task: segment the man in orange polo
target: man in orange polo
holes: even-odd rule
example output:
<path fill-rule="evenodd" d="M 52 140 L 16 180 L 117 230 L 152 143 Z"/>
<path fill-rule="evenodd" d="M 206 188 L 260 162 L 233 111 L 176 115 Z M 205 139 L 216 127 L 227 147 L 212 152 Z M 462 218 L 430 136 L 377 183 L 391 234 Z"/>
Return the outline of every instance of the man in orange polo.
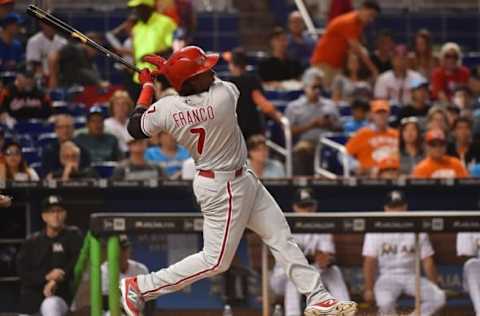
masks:
<path fill-rule="evenodd" d="M 431 130 L 426 133 L 425 138 L 427 146 L 427 157 L 423 160 L 419 162 L 413 171 L 412 176 L 416 178 L 464 178 L 470 175 L 460 160 L 454 157 L 446 155 L 446 150 L 447 144 L 445 135 L 443 131 L 437 129 L 435 130 Z"/>
<path fill-rule="evenodd" d="M 367 67 L 375 78 L 378 74 L 378 70 L 372 62 L 367 51 L 360 42 L 360 38 L 363 30 L 366 25 L 374 21 L 381 10 L 379 4 L 375 1 L 364 1 L 362 6 L 356 10 L 339 16 L 333 19 L 327 26 L 324 34 L 317 43 L 311 59 L 311 64 L 320 68 L 325 73 L 326 85 L 329 87 L 335 75 L 339 73 L 344 66 L 348 51 L 352 50 Z"/>
<path fill-rule="evenodd" d="M 347 152 L 359 162 L 359 174 L 370 174 L 374 169 L 378 168 L 381 161 L 389 157 L 396 156 L 398 152 L 398 131 L 389 127 L 388 123 L 389 119 L 390 109 L 388 101 L 384 100 L 376 100 L 371 102 L 372 120 L 372 124 L 357 131 L 350 139 L 346 145 Z"/>

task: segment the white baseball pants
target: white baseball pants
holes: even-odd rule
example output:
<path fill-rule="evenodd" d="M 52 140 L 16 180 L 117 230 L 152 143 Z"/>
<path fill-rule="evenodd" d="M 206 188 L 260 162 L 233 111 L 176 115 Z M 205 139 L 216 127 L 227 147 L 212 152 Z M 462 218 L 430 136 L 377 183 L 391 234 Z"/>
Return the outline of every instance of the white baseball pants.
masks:
<path fill-rule="evenodd" d="M 388 275 L 381 275 L 376 282 L 374 288 L 374 293 L 377 306 L 378 306 L 380 315 L 396 315 L 395 310 L 397 300 L 401 294 L 406 294 L 410 296 L 415 296 L 415 275 L 396 275 L 390 274 Z M 422 277 L 420 280 L 421 302 L 421 316 L 428 316 L 432 315 L 446 303 L 446 295 L 438 286 L 427 279 Z"/>
<path fill-rule="evenodd" d="M 480 259 L 476 258 L 472 258 L 465 262 L 463 271 L 464 275 L 464 284 L 465 288 L 469 293 L 475 310 L 476 316 L 480 316 Z"/>
<path fill-rule="evenodd" d="M 40 312 L 42 316 L 63 316 L 67 315 L 68 311 L 68 307 L 66 303 L 63 298 L 56 296 L 52 296 L 44 299 L 42 303 L 40 308 Z"/>
<path fill-rule="evenodd" d="M 298 316 L 303 315 L 303 311 L 301 309 L 301 301 L 302 297 L 292 282 L 288 280 L 283 270 L 279 265 L 275 265 L 274 269 L 271 275 L 270 281 L 270 285 L 274 293 L 280 296 L 284 296 L 284 306 L 285 316 Z M 321 278 L 327 290 L 337 299 L 347 301 L 351 299 L 340 269 L 334 265 L 327 269 L 322 270 L 316 266 L 312 265 L 314 267 L 320 272 Z"/>
<path fill-rule="evenodd" d="M 198 280 L 224 272 L 228 269 L 244 232 L 245 228 L 249 228 L 260 236 L 267 245 L 277 261 L 285 270 L 287 275 L 293 282 L 300 293 L 307 295 L 308 302 L 317 302 L 333 298 L 324 288 L 317 270 L 309 265 L 304 255 L 295 242 L 285 218 L 281 210 L 273 198 L 253 173 L 245 170 L 241 176 L 235 177 L 235 172 L 215 172 L 215 178 L 209 178 L 197 175 L 194 179 L 193 184 L 194 193 L 200 205 L 204 219 L 203 228 L 204 246 L 202 251 L 186 258 L 177 263 L 153 273 L 137 276 L 139 288 L 145 300 L 153 299 L 161 295 L 176 291 Z"/>

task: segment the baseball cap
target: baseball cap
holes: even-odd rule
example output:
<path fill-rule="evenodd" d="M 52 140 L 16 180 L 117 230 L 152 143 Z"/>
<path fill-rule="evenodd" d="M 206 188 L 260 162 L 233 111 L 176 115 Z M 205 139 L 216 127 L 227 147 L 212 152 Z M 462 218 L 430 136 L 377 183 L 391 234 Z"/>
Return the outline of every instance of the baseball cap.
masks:
<path fill-rule="evenodd" d="M 64 205 L 63 200 L 60 196 L 56 195 L 50 195 L 42 201 L 42 212 L 44 212 L 48 211 L 51 207 L 55 206 L 59 206 L 64 208 Z"/>
<path fill-rule="evenodd" d="M 3 5 L 15 3 L 15 0 L 0 0 L 0 5 Z"/>
<path fill-rule="evenodd" d="M 388 193 L 386 198 L 385 201 L 385 205 L 388 206 L 397 206 L 407 204 L 407 201 L 403 192 L 398 190 L 395 190 Z"/>
<path fill-rule="evenodd" d="M 126 248 L 130 247 L 132 243 L 131 242 L 127 235 L 124 234 L 120 234 L 122 235 L 119 235 L 119 243 L 121 248 Z"/>
<path fill-rule="evenodd" d="M 305 205 L 316 204 L 317 202 L 315 198 L 314 197 L 313 192 L 311 189 L 307 188 L 303 188 L 299 189 L 295 192 L 293 204 L 301 204 Z"/>
<path fill-rule="evenodd" d="M 415 90 L 424 87 L 428 87 L 429 83 L 425 78 L 416 78 L 409 81 L 409 87 L 411 90 Z"/>
<path fill-rule="evenodd" d="M 446 142 L 446 138 L 444 132 L 438 129 L 433 129 L 435 130 L 430 130 L 426 132 L 425 137 L 425 141 L 428 143 L 435 141 L 439 141 Z"/>
<path fill-rule="evenodd" d="M 97 114 L 98 115 L 102 116 L 103 119 L 105 116 L 105 112 L 102 107 L 98 106 L 94 106 L 92 107 L 91 107 L 88 113 L 87 118 L 88 119 L 93 115 Z"/>
<path fill-rule="evenodd" d="M 145 5 L 150 7 L 154 7 L 155 4 L 155 0 L 130 0 L 127 5 L 129 6 L 127 7 L 136 7 L 141 5 Z"/>
<path fill-rule="evenodd" d="M 398 170 L 400 167 L 400 163 L 398 158 L 394 157 L 388 157 L 380 161 L 378 167 L 379 171 L 392 170 Z"/>
<path fill-rule="evenodd" d="M 22 18 L 16 13 L 12 12 L 8 14 L 0 21 L 0 25 L 3 27 L 7 26 L 11 24 L 18 24 L 22 23 Z"/>
<path fill-rule="evenodd" d="M 362 109 L 367 112 L 371 109 L 370 108 L 368 101 L 363 98 L 358 98 L 354 99 L 351 105 L 351 109 Z"/>
<path fill-rule="evenodd" d="M 376 113 L 382 111 L 389 112 L 390 110 L 390 106 L 388 101 L 386 100 L 374 100 L 372 101 L 371 101 L 370 105 L 372 112 Z"/>

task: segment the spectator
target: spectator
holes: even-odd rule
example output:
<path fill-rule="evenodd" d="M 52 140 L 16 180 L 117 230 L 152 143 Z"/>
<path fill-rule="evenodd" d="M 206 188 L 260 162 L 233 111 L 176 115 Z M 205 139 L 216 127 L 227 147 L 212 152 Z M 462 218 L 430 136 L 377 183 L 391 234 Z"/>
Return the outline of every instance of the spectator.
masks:
<path fill-rule="evenodd" d="M 450 42 L 443 45 L 441 51 L 440 66 L 433 69 L 432 76 L 432 96 L 442 102 L 447 102 L 451 99 L 455 86 L 468 84 L 470 75 L 469 69 L 462 65 L 462 53 L 458 44 Z"/>
<path fill-rule="evenodd" d="M 35 233 L 24 242 L 17 257 L 17 268 L 20 278 L 21 294 L 19 308 L 21 313 L 61 316 L 67 315 L 73 295 L 71 288 L 73 277 L 73 270 L 82 246 L 83 238 L 81 233 L 77 227 L 64 225 L 68 213 L 60 196 L 50 195 L 43 201 L 41 217 L 45 225 L 45 229 Z"/>
<path fill-rule="evenodd" d="M 81 154 L 80 149 L 74 142 L 70 141 L 65 141 L 60 144 L 59 159 L 62 168 L 53 171 L 47 175 L 47 179 L 56 179 L 66 181 L 87 178 L 93 179 L 99 177 L 95 170 L 89 167 L 81 168 L 80 163 L 80 156 Z"/>
<path fill-rule="evenodd" d="M 163 176 L 163 173 L 160 167 L 152 164 L 145 160 L 145 154 L 147 147 L 147 141 L 143 139 L 132 139 L 128 142 L 129 158 L 123 161 L 114 169 L 112 177 L 113 180 L 142 180 L 144 181 L 153 179 L 157 179 Z"/>
<path fill-rule="evenodd" d="M 16 76 L 15 81 L 4 89 L 0 96 L 1 111 L 7 113 L 8 116 L 16 120 L 39 119 L 44 119 L 49 117 L 52 111 L 51 104 L 49 99 L 45 92 L 41 90 L 36 86 L 33 72 L 25 66 L 18 69 Z"/>
<path fill-rule="evenodd" d="M 359 164 L 358 174 L 367 174 L 374 170 L 383 159 L 396 155 L 398 151 L 398 131 L 388 127 L 388 122 L 390 110 L 388 101 L 384 100 L 376 100 L 371 102 L 372 120 L 372 125 L 363 128 L 357 131 L 347 142 L 346 147 L 348 154 L 358 160 Z"/>
<path fill-rule="evenodd" d="M 421 29 L 416 33 L 414 41 L 414 50 L 409 53 L 409 68 L 418 72 L 424 77 L 430 80 L 432 73 L 433 69 L 438 66 L 439 62 L 438 58 L 433 54 L 433 46 L 430 32 L 425 29 Z"/>
<path fill-rule="evenodd" d="M 439 129 L 443 131 L 446 135 L 448 135 L 449 129 L 449 121 L 447 112 L 443 107 L 439 106 L 432 106 L 428 112 L 427 119 L 427 130 Z"/>
<path fill-rule="evenodd" d="M 363 269 L 365 281 L 364 300 L 368 303 L 376 302 L 380 315 L 396 315 L 396 303 L 402 293 L 411 296 L 416 296 L 415 259 L 415 233 L 367 233 L 364 238 L 363 251 L 364 260 Z M 439 278 L 433 258 L 434 252 L 427 234 L 421 233 L 419 237 L 420 256 L 423 269 L 427 277 L 420 278 L 420 291 L 422 299 L 419 311 L 420 315 L 431 316 L 446 303 L 446 294 L 438 286 Z M 408 208 L 408 204 L 401 191 L 393 191 L 388 194 L 384 208 L 385 212 L 405 212 Z M 377 271 L 379 276 L 376 278 Z"/>
<path fill-rule="evenodd" d="M 395 126 L 398 126 L 403 118 L 413 117 L 417 117 L 421 125 L 424 126 L 426 123 L 426 118 L 430 109 L 430 96 L 428 88 L 429 84 L 427 80 L 423 79 L 417 80 L 415 79 L 409 82 L 409 88 L 411 92 L 411 102 L 402 107 L 399 112 L 397 122 L 396 120 Z"/>
<path fill-rule="evenodd" d="M 464 288 L 470 295 L 476 315 L 480 315 L 480 293 L 478 290 L 480 287 L 480 280 L 478 277 L 480 269 L 480 233 L 476 232 L 462 232 L 457 234 L 456 247 L 457 256 L 461 257 L 462 262 L 464 262 L 463 267 L 463 282 Z"/>
<path fill-rule="evenodd" d="M 358 56 L 349 52 L 343 72 L 335 77 L 331 88 L 332 92 L 332 99 L 337 102 L 340 101 L 351 102 L 353 98 L 356 88 L 360 86 L 365 87 L 365 86 L 369 87 L 370 86 L 367 80 L 367 77 L 358 58 Z"/>
<path fill-rule="evenodd" d="M 48 76 L 49 72 L 48 56 L 54 52 L 59 50 L 68 43 L 64 38 L 58 35 L 53 27 L 43 22 L 39 22 L 39 24 L 41 31 L 29 38 L 26 49 L 26 61 L 34 70 L 35 74 L 41 77 Z"/>
<path fill-rule="evenodd" d="M 465 116 L 473 117 L 474 109 L 474 104 L 475 100 L 473 98 L 473 93 L 468 85 L 460 85 L 455 88 L 452 98 L 451 104 L 460 110 L 460 115 Z"/>
<path fill-rule="evenodd" d="M 408 117 L 401 120 L 400 125 L 400 129 L 399 134 L 400 138 L 399 140 L 400 174 L 405 175 L 410 175 L 413 169 L 420 161 L 424 159 L 424 155 L 423 140 L 421 132 L 420 123 L 417 117 Z"/>
<path fill-rule="evenodd" d="M 263 93 L 263 89 L 261 83 L 256 76 L 249 74 L 246 69 L 247 65 L 247 57 L 243 49 L 237 48 L 230 54 L 224 54 L 224 58 L 228 61 L 230 73 L 232 75 L 231 80 L 237 87 L 240 91 L 240 95 L 236 109 L 238 122 L 241 130 L 247 141 L 252 135 L 260 134 L 264 134 L 266 129 L 263 114 L 267 115 L 278 122 L 282 116 L 272 103 L 266 99 Z"/>
<path fill-rule="evenodd" d="M 380 179 L 394 180 L 398 178 L 400 175 L 399 171 L 400 165 L 400 163 L 397 157 L 393 156 L 394 157 L 389 157 L 384 159 L 379 162 L 378 169 L 377 177 Z"/>
<path fill-rule="evenodd" d="M 383 73 L 392 69 L 392 57 L 394 52 L 395 46 L 395 42 L 393 36 L 389 30 L 381 30 L 377 36 L 375 42 L 375 48 L 374 53 L 370 54 L 370 58 L 378 70 L 379 73 Z"/>
<path fill-rule="evenodd" d="M 374 92 L 375 98 L 388 100 L 393 104 L 408 105 L 411 101 L 411 93 L 409 84 L 413 81 L 425 80 L 418 72 L 408 69 L 408 59 L 406 46 L 402 45 L 398 45 L 395 49 L 392 61 L 393 69 L 381 74 L 378 79 L 375 85 L 375 90 Z"/>
<path fill-rule="evenodd" d="M 130 0 L 128 3 L 128 7 L 133 8 L 138 19 L 132 30 L 133 46 L 133 52 L 135 64 L 139 69 L 151 67 L 151 64 L 142 61 L 142 57 L 148 54 L 157 54 L 166 53 L 171 50 L 173 39 L 173 34 L 178 25 L 169 17 L 155 11 L 155 0 Z M 134 80 L 138 83 L 137 75 L 135 73 Z"/>
<path fill-rule="evenodd" d="M 13 11 L 15 4 L 15 0 L 0 0 L 0 20 L 2 19 L 8 14 Z"/>
<path fill-rule="evenodd" d="M 159 136 L 160 138 L 160 146 L 151 147 L 146 150 L 145 155 L 146 160 L 159 165 L 166 176 L 170 178 L 176 178 L 180 176 L 182 167 L 183 161 L 189 158 L 190 156 L 187 149 L 177 144 L 175 138 L 170 134 L 166 132 L 161 132 Z"/>
<path fill-rule="evenodd" d="M 120 149 L 125 154 L 128 150 L 128 146 L 127 144 L 132 138 L 127 130 L 127 123 L 129 114 L 132 109 L 133 111 L 133 101 L 129 96 L 128 92 L 122 90 L 118 90 L 113 93 L 110 99 L 109 106 L 109 110 L 111 117 L 107 118 L 104 123 L 105 127 L 105 132 L 111 134 L 117 138 Z"/>
<path fill-rule="evenodd" d="M 191 38 L 196 27 L 196 22 L 195 9 L 193 4 L 193 0 L 156 0 L 155 8 L 157 12 L 161 13 L 169 17 L 178 25 L 178 29 L 185 33 L 188 40 Z"/>
<path fill-rule="evenodd" d="M 369 125 L 368 116 L 370 109 L 369 102 L 361 98 L 357 98 L 352 102 L 351 106 L 352 116 L 344 122 L 343 129 L 345 133 L 351 134 L 364 127 Z"/>
<path fill-rule="evenodd" d="M 24 49 L 17 37 L 19 33 L 19 24 L 21 23 L 21 19 L 19 15 L 14 12 L 9 13 L 0 20 L 0 72 L 7 71 L 15 71 L 19 63 L 23 60 L 24 54 Z"/>
<path fill-rule="evenodd" d="M 9 142 L 4 145 L 2 149 L 3 156 L 5 157 L 4 160 L 5 178 L 0 179 L 2 181 L 39 181 L 39 177 L 35 170 L 29 167 L 22 154 L 22 147 L 17 143 L 13 142 Z"/>
<path fill-rule="evenodd" d="M 448 104 L 448 105 L 445 110 L 446 110 L 447 118 L 448 130 L 451 131 L 456 120 L 460 117 L 461 113 L 461 111 L 459 107 L 453 104 Z"/>
<path fill-rule="evenodd" d="M 463 116 L 458 118 L 453 125 L 452 135 L 454 140 L 448 144 L 447 151 L 448 155 L 459 158 L 463 165 L 468 168 L 471 165 L 480 163 L 480 144 L 478 141 L 474 140 L 472 131 L 473 127 L 473 123 L 471 119 L 467 117 Z"/>
<path fill-rule="evenodd" d="M 475 110 L 479 109 L 480 107 L 480 67 L 475 67 L 471 72 L 471 74 L 469 79 L 468 88 L 469 86 L 471 93 L 472 91 L 473 106 Z"/>
<path fill-rule="evenodd" d="M 55 117 L 54 122 L 54 129 L 56 136 L 56 140 L 51 142 L 42 149 L 42 171 L 46 174 L 53 172 L 53 171 L 63 169 L 60 160 L 60 147 L 62 143 L 73 140 L 74 128 L 74 120 L 70 115 L 64 114 L 60 114 Z M 87 150 L 81 146 L 77 144 L 80 150 L 80 169 L 83 169 L 89 166 L 91 161 L 90 156 Z"/>
<path fill-rule="evenodd" d="M 288 42 L 288 36 L 284 29 L 276 26 L 270 36 L 271 55 L 272 56 L 260 62 L 258 66 L 258 73 L 262 81 L 271 86 L 276 87 L 280 86 L 280 82 L 288 80 L 297 80 L 301 75 L 303 70 L 299 61 L 297 60 L 290 59 L 287 54 Z"/>
<path fill-rule="evenodd" d="M 104 115 L 102 109 L 98 107 L 92 107 L 87 117 L 87 132 L 79 133 L 75 138 L 75 142 L 86 149 L 89 153 L 92 162 L 113 161 L 117 161 L 122 158 L 122 154 L 119 148 L 118 142 L 115 136 L 104 132 Z"/>
<path fill-rule="evenodd" d="M 334 236 L 331 234 L 320 234 L 294 234 L 293 236 L 299 247 L 302 249 L 310 264 L 319 270 L 324 285 L 329 292 L 336 298 L 340 300 L 349 300 L 350 296 L 341 271 L 335 263 L 335 251 Z M 287 277 L 284 267 L 276 262 L 271 276 L 270 283 L 272 289 L 277 296 L 284 296 L 284 302 L 285 316 L 296 316 L 303 315 L 301 311 L 302 297 L 291 281 Z M 300 215 L 313 213 L 317 212 L 317 202 L 310 189 L 301 189 L 296 192 L 293 207 L 294 212 Z"/>
<path fill-rule="evenodd" d="M 287 55 L 291 60 L 295 60 L 299 61 L 304 69 L 308 68 L 309 64 L 309 60 L 313 51 L 315 44 L 314 38 L 306 31 L 303 19 L 299 11 L 294 11 L 289 14 L 288 20 L 288 42 Z"/>
<path fill-rule="evenodd" d="M 298 99 L 288 104 L 285 114 L 290 121 L 291 131 L 295 141 L 294 156 L 294 173 L 297 175 L 313 175 L 313 157 L 315 147 L 318 142 L 320 137 L 325 133 L 331 131 L 336 131 L 340 129 L 339 113 L 336 107 L 332 101 L 321 96 L 323 89 L 323 73 L 317 68 L 310 68 L 305 73 L 303 77 L 304 95 Z"/>
<path fill-rule="evenodd" d="M 340 71 L 344 64 L 348 53 L 351 49 L 366 66 L 375 78 L 379 72 L 370 59 L 367 51 L 360 42 L 360 38 L 364 28 L 368 24 L 374 21 L 381 10 L 377 2 L 373 1 L 364 1 L 362 7 L 352 12 L 341 15 L 335 18 L 329 23 L 323 36 L 319 39 L 317 43 L 310 61 L 312 65 L 320 68 L 325 74 L 325 86 L 330 87 L 333 79 Z"/>
<path fill-rule="evenodd" d="M 95 59 L 97 55 L 97 50 L 85 44 L 68 43 L 59 50 L 51 53 L 48 58 L 49 72 L 49 89 L 55 89 L 59 87 L 69 87 L 73 85 L 80 85 L 84 86 L 91 85 L 105 85 L 106 83 L 101 80 L 101 77 L 95 63 Z M 96 42 L 101 44 L 102 40 L 99 34 L 91 32 L 85 34 Z"/>
<path fill-rule="evenodd" d="M 426 133 L 425 139 L 427 146 L 427 157 L 423 160 L 419 162 L 412 172 L 412 176 L 416 178 L 464 178 L 469 176 L 469 174 L 462 162 L 457 158 L 446 155 L 446 151 L 447 143 L 445 135 L 442 131 L 437 129 L 438 130 L 431 130 Z"/>
<path fill-rule="evenodd" d="M 284 166 L 279 161 L 269 158 L 269 149 L 267 145 L 267 139 L 262 135 L 254 135 L 249 138 L 247 143 L 248 153 L 249 158 L 248 163 L 257 176 L 261 178 L 285 178 L 286 176 Z"/>

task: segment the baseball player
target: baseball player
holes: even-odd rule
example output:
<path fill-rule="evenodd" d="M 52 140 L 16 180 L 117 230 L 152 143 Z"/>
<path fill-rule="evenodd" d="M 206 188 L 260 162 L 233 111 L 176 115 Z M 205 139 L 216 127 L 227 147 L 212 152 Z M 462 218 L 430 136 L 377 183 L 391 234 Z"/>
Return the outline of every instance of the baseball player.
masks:
<path fill-rule="evenodd" d="M 144 60 L 155 65 L 158 69 L 151 72 L 145 68 L 140 74 L 142 86 L 136 109 L 132 113 L 127 127 L 133 138 L 146 138 L 160 131 L 170 132 L 181 145 L 187 148 L 194 160 L 197 171 L 193 181 L 193 190 L 204 218 L 203 232 L 204 242 L 203 250 L 159 271 L 121 280 L 122 303 L 128 315 L 139 315 L 144 301 L 151 300 L 161 295 L 177 291 L 198 280 L 218 274 L 228 269 L 246 227 L 257 233 L 269 247 L 273 254 L 301 293 L 307 295 L 307 307 L 304 312 L 307 316 L 330 315 L 352 315 L 356 309 L 356 303 L 348 301 L 338 301 L 323 286 L 318 271 L 309 265 L 304 255 L 295 242 L 281 209 L 252 171 L 246 168 L 247 149 L 236 119 L 236 109 L 239 93 L 234 84 L 219 80 L 212 69 L 219 59 L 218 54 L 206 54 L 200 47 L 188 46 L 174 53 L 168 60 L 152 55 L 145 56 Z M 153 76 L 163 74 L 180 95 L 163 97 L 151 105 L 153 93 Z"/>
<path fill-rule="evenodd" d="M 468 258 L 464 265 L 463 276 L 464 274 L 464 287 L 469 293 L 475 309 L 476 316 L 480 316 L 480 233 L 458 233 L 457 238 L 457 256 L 464 256 Z"/>
<path fill-rule="evenodd" d="M 415 235 L 411 233 L 367 233 L 365 237 L 363 247 L 365 287 L 364 298 L 366 302 L 371 303 L 375 299 L 380 315 L 397 315 L 395 311 L 395 303 L 401 294 L 415 296 Z M 420 234 L 419 238 L 421 259 L 427 278 L 421 277 L 421 316 L 427 316 L 432 315 L 446 303 L 446 294 L 436 285 L 438 278 L 433 257 L 434 252 L 427 234 Z M 386 203 L 384 208 L 386 212 L 400 212 L 407 211 L 407 203 L 401 191 L 393 191 L 388 194 Z M 378 266 L 379 275 L 376 281 L 374 281 Z"/>
<path fill-rule="evenodd" d="M 295 240 L 314 267 L 319 271 L 326 288 L 333 296 L 341 300 L 351 300 L 340 269 L 334 263 L 335 247 L 332 234 L 293 234 Z M 284 296 L 284 304 L 285 316 L 300 316 L 301 312 L 300 308 L 301 304 L 301 295 L 291 281 L 288 281 L 284 270 L 281 265 L 277 262 L 273 270 L 270 281 L 271 288 L 278 296 Z M 317 211 L 317 202 L 313 197 L 312 191 L 308 189 L 300 189 L 296 192 L 293 209 L 297 213 L 312 213 Z"/>

